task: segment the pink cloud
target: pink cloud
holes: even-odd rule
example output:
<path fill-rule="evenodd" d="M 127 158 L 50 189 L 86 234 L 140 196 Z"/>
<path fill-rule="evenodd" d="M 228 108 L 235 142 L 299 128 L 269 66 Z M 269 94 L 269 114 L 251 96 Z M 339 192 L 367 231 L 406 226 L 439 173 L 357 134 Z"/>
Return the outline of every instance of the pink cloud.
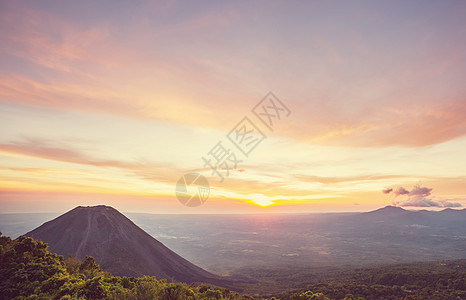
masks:
<path fill-rule="evenodd" d="M 0 93 L 2 101 L 67 110 L 78 110 L 140 118 L 158 119 L 176 123 L 218 128 L 225 124 L 225 118 L 233 124 L 237 116 L 249 110 L 269 89 L 279 89 L 277 95 L 293 109 L 293 116 L 279 133 L 302 141 L 321 144 L 378 147 L 397 145 L 416 147 L 440 143 L 462 136 L 466 133 L 466 102 L 461 80 L 448 80 L 462 77 L 464 50 L 460 43 L 432 50 L 442 53 L 433 59 L 430 50 L 415 56 L 412 61 L 397 60 L 390 56 L 388 61 L 375 71 L 373 65 L 363 65 L 355 78 L 347 82 L 346 77 L 354 72 L 353 59 L 379 63 L 378 49 L 373 49 L 364 36 L 344 37 L 344 42 L 355 47 L 355 56 L 348 56 L 347 49 L 338 47 L 341 43 L 323 35 L 313 35 L 310 39 L 327 58 L 321 62 L 308 52 L 310 46 L 304 43 L 302 48 L 251 40 L 252 36 L 243 31 L 236 32 L 233 25 L 253 15 L 242 15 L 231 5 L 220 6 L 206 12 L 201 11 L 161 26 L 154 19 L 140 11 L 141 18 L 125 23 L 125 35 L 120 33 L 121 25 L 107 19 L 89 24 L 70 21 L 63 16 L 14 2 L 6 4 L 0 20 L 0 36 L 6 53 L 33 64 L 27 69 L 38 77 L 17 71 L 0 73 Z M 238 44 L 223 40 L 223 31 L 245 37 L 249 43 Z M 175 4 L 147 6 L 152 12 L 171 13 Z M 320 74 L 314 78 L 302 69 L 308 59 Z M 326 79 L 310 85 L 313 79 Z M 288 57 L 285 64 L 281 60 L 284 54 Z M 182 108 L 189 110 L 190 114 L 180 112 Z M 261 54 L 250 55 L 252 49 Z M 327 71 L 328 65 L 334 67 Z"/>
<path fill-rule="evenodd" d="M 396 197 L 401 196 L 406 196 L 408 197 L 402 200 L 397 200 L 393 203 L 398 206 L 409 207 L 462 207 L 462 204 L 458 202 L 452 202 L 447 199 L 435 200 L 428 198 L 430 196 L 433 189 L 426 187 L 422 187 L 419 185 L 415 185 L 411 191 L 408 190 L 402 187 L 398 187 L 394 192 Z M 389 190 L 383 190 L 384 193 Z"/>
<path fill-rule="evenodd" d="M 393 190 L 393 188 L 385 188 L 387 189 L 383 189 L 382 191 L 384 194 L 388 194 L 392 192 Z"/>
<path fill-rule="evenodd" d="M 408 195 L 410 192 L 404 188 L 402 187 L 398 187 L 394 192 L 394 193 L 396 196 L 403 195 Z"/>

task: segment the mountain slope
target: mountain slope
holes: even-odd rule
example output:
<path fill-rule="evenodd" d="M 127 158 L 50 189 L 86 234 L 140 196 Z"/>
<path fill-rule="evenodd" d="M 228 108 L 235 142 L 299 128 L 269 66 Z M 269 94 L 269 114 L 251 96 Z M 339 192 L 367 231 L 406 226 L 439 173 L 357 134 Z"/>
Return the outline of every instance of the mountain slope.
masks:
<path fill-rule="evenodd" d="M 82 207 L 80 206 L 54 219 L 27 233 L 26 236 L 48 243 L 50 251 L 63 255 L 72 255 L 81 259 L 88 255 L 94 257 L 97 263 L 101 265 L 103 269 L 119 276 L 139 276 L 148 275 L 173 281 L 194 282 L 204 282 L 224 286 L 228 286 L 229 281 L 213 274 L 191 263 L 172 251 L 148 234 L 119 212 L 113 208 L 106 206 Z"/>

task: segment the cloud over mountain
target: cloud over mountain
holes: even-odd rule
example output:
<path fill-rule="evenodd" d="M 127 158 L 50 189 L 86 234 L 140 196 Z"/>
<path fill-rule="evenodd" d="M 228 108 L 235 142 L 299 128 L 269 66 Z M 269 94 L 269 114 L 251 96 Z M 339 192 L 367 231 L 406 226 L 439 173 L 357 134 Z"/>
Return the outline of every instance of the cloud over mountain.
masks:
<path fill-rule="evenodd" d="M 426 187 L 421 187 L 418 183 L 410 190 L 400 186 L 394 190 L 393 188 L 386 188 L 382 190 L 382 193 L 387 194 L 394 193 L 396 200 L 392 200 L 394 205 L 405 207 L 462 207 L 462 204 L 458 202 L 453 202 L 449 199 L 433 200 L 430 196 L 433 189 Z M 404 196 L 408 198 L 403 199 L 399 199 L 398 196 Z"/>

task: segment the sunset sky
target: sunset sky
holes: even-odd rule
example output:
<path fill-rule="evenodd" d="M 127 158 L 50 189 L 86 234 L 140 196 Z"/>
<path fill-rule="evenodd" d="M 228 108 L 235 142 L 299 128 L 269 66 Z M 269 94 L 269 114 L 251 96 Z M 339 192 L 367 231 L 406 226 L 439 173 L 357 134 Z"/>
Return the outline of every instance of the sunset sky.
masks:
<path fill-rule="evenodd" d="M 366 211 L 394 203 L 409 209 L 437 209 L 466 206 L 466 1 L 162 1 L 0 1 L 0 213 L 21 212 L 62 212 L 78 205 L 107 204 L 123 211 L 161 213 L 230 213 Z M 200 207 L 185 207 L 175 198 L 175 185 L 182 174 L 198 171 L 210 181 L 210 198 Z M 235 148 L 227 136 L 245 116 L 266 136 L 247 157 Z M 241 160 L 222 182 L 202 160 L 219 141 Z M 290 111 L 287 117 L 284 113 L 270 131 L 251 111 L 271 90 Z"/>

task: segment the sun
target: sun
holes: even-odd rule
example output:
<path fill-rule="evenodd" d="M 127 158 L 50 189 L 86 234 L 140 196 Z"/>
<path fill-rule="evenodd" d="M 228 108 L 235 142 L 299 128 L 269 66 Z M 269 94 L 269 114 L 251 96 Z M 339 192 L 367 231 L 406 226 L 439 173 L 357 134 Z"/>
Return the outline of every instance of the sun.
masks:
<path fill-rule="evenodd" d="M 264 195 L 260 194 L 255 194 L 251 196 L 251 201 L 255 204 L 262 207 L 266 207 L 275 204 L 270 198 Z"/>

